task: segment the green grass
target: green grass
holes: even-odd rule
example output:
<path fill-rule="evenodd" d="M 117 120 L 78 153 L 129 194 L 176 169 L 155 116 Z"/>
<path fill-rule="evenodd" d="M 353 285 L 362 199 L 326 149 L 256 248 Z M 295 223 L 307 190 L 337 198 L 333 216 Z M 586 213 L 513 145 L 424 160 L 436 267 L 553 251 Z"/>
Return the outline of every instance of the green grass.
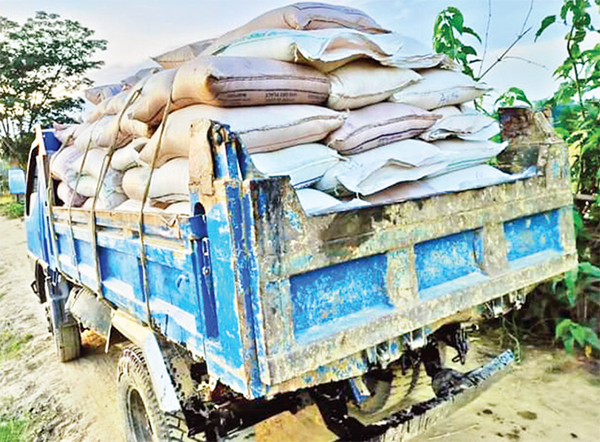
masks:
<path fill-rule="evenodd" d="M 0 203 L 0 214 L 10 219 L 22 218 L 24 213 L 24 204 L 21 202 L 13 201 L 4 202 Z"/>
<path fill-rule="evenodd" d="M 0 442 L 26 442 L 26 434 L 28 427 L 28 422 L 23 419 L 0 418 Z"/>
<path fill-rule="evenodd" d="M 0 330 L 0 362 L 17 357 L 24 347 L 33 337 L 31 334 L 18 334 L 7 328 Z"/>

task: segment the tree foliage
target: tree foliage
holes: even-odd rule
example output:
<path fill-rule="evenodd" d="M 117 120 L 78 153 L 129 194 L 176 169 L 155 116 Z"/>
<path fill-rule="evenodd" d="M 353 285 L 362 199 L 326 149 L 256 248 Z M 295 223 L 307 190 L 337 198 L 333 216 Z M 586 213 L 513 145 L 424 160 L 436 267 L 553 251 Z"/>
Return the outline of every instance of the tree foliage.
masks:
<path fill-rule="evenodd" d="M 558 122 L 559 132 L 568 144 L 572 161 L 572 174 L 575 193 L 596 197 L 581 206 L 584 217 L 595 220 L 596 224 L 600 221 L 600 198 L 598 194 L 600 183 L 600 102 L 597 97 L 591 97 L 589 93 L 600 89 L 600 43 L 589 49 L 583 50 L 582 45 L 587 38 L 593 36 L 597 38 L 600 31 L 594 28 L 590 13 L 591 3 L 587 0 L 565 0 L 558 16 L 551 15 L 543 19 L 540 27 L 536 33 L 536 38 L 542 35 L 548 27 L 561 22 L 568 27 L 565 35 L 567 58 L 553 71 L 556 78 L 561 81 L 560 86 L 549 101 L 550 106 L 564 105 Z M 596 0 L 597 5 L 600 6 L 600 1 Z"/>
<path fill-rule="evenodd" d="M 473 29 L 464 25 L 464 18 L 462 13 L 458 8 L 450 6 L 439 13 L 434 24 L 433 41 L 434 50 L 438 53 L 443 53 L 459 63 L 464 73 L 475 79 L 475 75 L 471 65 L 476 60 L 468 57 L 476 57 L 477 53 L 474 47 L 463 43 L 460 37 L 466 34 L 470 35 L 476 39 L 481 43 L 481 38 Z"/>
<path fill-rule="evenodd" d="M 73 92 L 84 86 L 92 85 L 92 81 L 86 76 L 88 72 L 101 66 L 103 61 L 94 60 L 95 52 L 106 49 L 106 40 L 93 39 L 94 31 L 85 27 L 76 21 L 61 19 L 59 15 L 39 12 L 34 17 L 21 24 L 0 16 L 0 155 L 6 158 L 24 163 L 33 137 L 33 128 L 35 124 L 49 125 L 53 121 L 71 122 L 70 112 L 81 108 L 83 103 L 81 99 L 75 98 Z"/>
<path fill-rule="evenodd" d="M 541 107 L 550 106 L 558 117 L 555 122 L 555 129 L 564 139 L 568 146 L 571 160 L 571 175 L 577 206 L 574 215 L 580 265 L 529 296 L 533 299 L 526 317 L 540 317 L 543 324 L 548 317 L 555 321 L 555 339 L 560 340 L 570 353 L 578 346 L 584 349 L 587 356 L 600 349 L 597 332 L 600 328 L 600 321 L 594 318 L 600 314 L 600 197 L 598 191 L 600 184 L 600 100 L 591 92 L 600 90 L 600 43 L 590 48 L 588 41 L 598 37 L 600 31 L 593 27 L 590 10 L 592 6 L 589 0 L 565 0 L 558 14 L 543 18 L 535 35 L 535 41 L 550 27 L 563 23 L 566 28 L 565 41 L 568 57 L 553 71 L 560 84 L 549 100 L 543 102 Z M 521 31 L 511 46 L 478 78 L 469 66 L 478 61 L 476 49 L 461 42 L 461 37 L 464 33 L 464 18 L 458 9 L 450 7 L 440 12 L 435 22 L 433 41 L 436 52 L 445 53 L 460 64 L 464 72 L 476 80 L 488 73 L 528 31 L 526 18 Z M 512 86 L 496 99 L 495 106 L 512 106 L 520 103 L 533 107 L 523 90 Z M 468 27 L 467 34 L 478 35 Z M 600 0 L 595 0 L 596 5 L 600 8 Z"/>

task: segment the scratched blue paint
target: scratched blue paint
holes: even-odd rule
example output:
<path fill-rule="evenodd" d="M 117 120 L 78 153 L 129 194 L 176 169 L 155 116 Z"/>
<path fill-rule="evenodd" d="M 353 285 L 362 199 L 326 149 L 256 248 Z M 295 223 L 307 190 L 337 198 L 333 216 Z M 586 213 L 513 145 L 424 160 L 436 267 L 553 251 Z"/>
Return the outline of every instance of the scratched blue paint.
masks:
<path fill-rule="evenodd" d="M 339 264 L 294 276 L 290 278 L 294 329 L 296 335 L 312 327 L 321 325 L 375 306 L 391 306 L 386 293 L 386 283 L 387 257 L 382 254 Z"/>
<path fill-rule="evenodd" d="M 537 253 L 549 250 L 562 251 L 560 239 L 560 217 L 559 210 L 553 210 L 551 211 L 527 217 L 517 219 L 504 224 L 504 234 L 508 250 L 508 260 L 513 261 Z"/>
<path fill-rule="evenodd" d="M 227 363 L 235 367 L 243 365 L 242 354 L 242 347 L 240 339 L 240 326 L 237 313 L 236 284 L 236 279 L 232 265 L 234 252 L 230 230 L 228 209 L 224 203 L 218 202 L 207 212 L 207 229 L 210 240 L 210 249 L 214 288 L 216 294 L 216 308 L 219 331 L 219 338 L 221 357 L 225 359 Z M 210 367 L 211 361 L 206 361 Z"/>
<path fill-rule="evenodd" d="M 415 254 L 415 267 L 417 276 L 419 292 L 457 279 L 475 272 L 481 272 L 479 265 L 482 254 L 482 240 L 481 231 L 468 231 L 420 243 L 414 246 Z"/>
<path fill-rule="evenodd" d="M 269 369 L 266 367 L 261 367 L 259 361 L 259 357 L 264 361 L 266 357 L 266 342 L 264 322 L 264 315 L 262 310 L 260 278 L 260 270 L 259 259 L 252 241 L 255 226 L 254 222 L 253 205 L 251 194 L 248 193 L 243 196 L 242 202 L 244 225 L 244 245 L 247 252 L 247 275 L 248 287 L 246 300 L 247 312 L 247 318 L 250 323 L 248 326 L 252 331 L 252 342 L 253 354 L 250 355 L 252 362 L 251 367 L 251 388 L 253 396 L 261 396 L 264 392 L 264 386 L 261 380 L 260 371 Z M 247 157 L 244 152 L 247 161 L 249 161 Z"/>

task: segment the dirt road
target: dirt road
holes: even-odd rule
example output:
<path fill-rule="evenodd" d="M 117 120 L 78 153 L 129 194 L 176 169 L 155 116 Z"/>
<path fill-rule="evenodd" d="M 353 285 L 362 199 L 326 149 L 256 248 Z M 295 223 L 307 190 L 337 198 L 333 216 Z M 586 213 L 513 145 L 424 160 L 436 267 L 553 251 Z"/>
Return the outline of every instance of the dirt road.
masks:
<path fill-rule="evenodd" d="M 115 374 L 118 350 L 105 355 L 101 344 L 90 335 L 84 335 L 85 355 L 79 360 L 61 365 L 55 357 L 52 340 L 47 330 L 43 309 L 37 302 L 30 289 L 31 271 L 27 259 L 23 223 L 19 220 L 10 220 L 0 217 L 0 351 L 0 442 L 12 441 L 2 439 L 2 422 L 12 421 L 25 422 L 32 441 L 80 442 L 118 442 L 123 439 L 115 399 Z M 581 363 L 556 351 L 531 350 L 525 353 L 524 363 L 482 396 L 449 419 L 413 441 L 418 442 L 434 441 L 453 442 L 487 441 L 556 442 L 574 441 L 593 442 L 600 440 L 600 378 L 582 369 Z M 336 439 L 322 426 L 322 420 L 313 406 L 295 415 L 284 414 L 255 429 L 256 440 L 281 442 L 304 441 L 328 441 Z"/>

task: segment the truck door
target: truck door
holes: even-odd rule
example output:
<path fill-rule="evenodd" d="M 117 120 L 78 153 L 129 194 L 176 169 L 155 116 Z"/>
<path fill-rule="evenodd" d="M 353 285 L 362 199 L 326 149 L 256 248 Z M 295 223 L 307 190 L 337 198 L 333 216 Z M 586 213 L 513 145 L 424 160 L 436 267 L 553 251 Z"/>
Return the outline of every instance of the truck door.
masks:
<path fill-rule="evenodd" d="M 45 178 L 45 154 L 43 146 L 38 143 L 32 146 L 29 156 L 27 171 L 27 175 L 25 199 L 25 213 L 24 220 L 26 229 L 28 249 L 32 256 L 45 263 L 49 263 L 49 233 L 47 211 L 47 188 Z"/>

